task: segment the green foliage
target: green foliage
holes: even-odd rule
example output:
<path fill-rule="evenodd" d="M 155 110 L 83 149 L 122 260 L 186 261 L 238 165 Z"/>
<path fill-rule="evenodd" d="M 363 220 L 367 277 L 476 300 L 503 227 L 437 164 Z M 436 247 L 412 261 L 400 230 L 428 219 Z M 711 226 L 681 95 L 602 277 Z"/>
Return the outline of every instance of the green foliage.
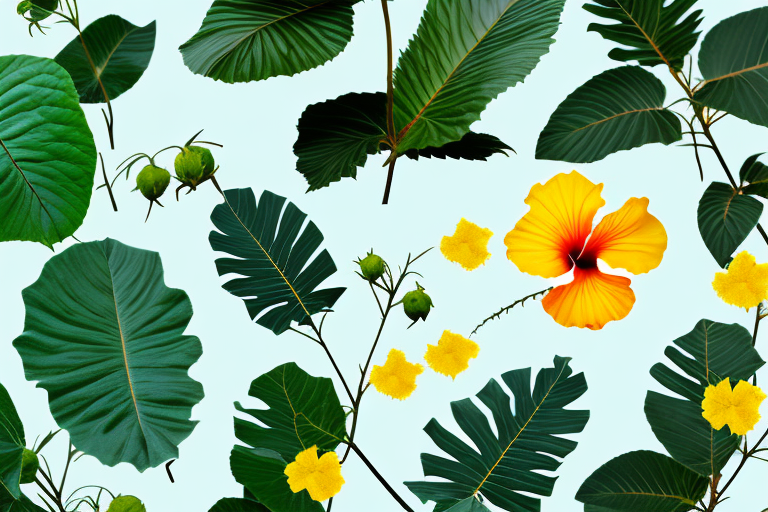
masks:
<path fill-rule="evenodd" d="M 611 24 L 590 23 L 588 30 L 599 33 L 602 37 L 629 48 L 615 48 L 608 53 L 609 57 L 615 60 L 624 62 L 635 61 L 644 66 L 654 66 L 660 64 L 665 64 L 676 70 L 683 68 L 684 58 L 696 44 L 700 32 L 696 31 L 702 20 L 701 9 L 689 12 L 698 0 L 590 0 L 594 3 L 584 4 L 584 9 L 600 17 L 619 22 Z"/>
<path fill-rule="evenodd" d="M 636 66 L 626 66 L 604 72 L 592 78 L 566 98 L 553 114 L 540 136 L 536 151 L 536 158 L 581 163 L 594 162 L 618 151 L 627 150 L 651 143 L 659 142 L 668 145 L 682 139 L 680 121 L 674 113 L 664 108 L 666 90 L 662 82 L 652 74 Z"/>
<path fill-rule="evenodd" d="M 332 59 L 344 50 L 353 35 L 353 6 L 358 0 L 215 0 L 196 34 L 179 48 L 188 68 L 195 73 L 229 83 L 254 81 L 282 75 L 290 76 L 319 66 Z"/>
<path fill-rule="evenodd" d="M 730 261 L 732 255 L 755 227 L 759 220 L 763 210 L 763 205 L 755 198 L 743 194 L 726 183 L 713 182 L 704 193 L 699 203 L 697 218 L 700 234 L 710 252 L 721 267 L 725 268 Z"/>
<path fill-rule="evenodd" d="M 69 431 L 73 445 L 111 467 L 120 462 L 132 463 L 140 472 L 178 456 L 178 446 L 194 429 L 196 422 L 189 420 L 191 408 L 203 398 L 202 386 L 188 376 L 187 370 L 202 354 L 202 346 L 196 337 L 182 335 L 192 317 L 192 307 L 185 292 L 165 287 L 159 254 L 129 247 L 113 240 L 75 245 L 48 261 L 37 281 L 22 292 L 27 313 L 24 333 L 13 342 L 24 363 L 25 377 L 48 392 L 51 412 L 60 427 Z"/>
<path fill-rule="evenodd" d="M 758 160 L 762 154 L 756 154 L 748 158 L 744 163 L 740 171 L 740 187 L 745 194 L 752 195 L 757 195 L 764 198 L 768 198 L 768 166 Z"/>
<path fill-rule="evenodd" d="M 48 18 L 59 5 L 59 0 L 22 0 L 17 6 L 17 13 L 24 16 L 30 23 L 35 24 Z"/>
<path fill-rule="evenodd" d="M 763 7 L 742 13 L 722 21 L 711 30 L 703 40 L 699 56 L 699 68 L 705 81 L 696 88 L 694 99 L 705 106 L 724 111 L 756 124 L 768 127 L 768 53 L 765 49 L 768 44 L 768 7 Z"/>
<path fill-rule="evenodd" d="M 670 512 L 684 512 L 690 510 L 706 493 L 709 483 L 708 479 L 694 472 L 667 456 L 650 451 L 635 451 L 620 456 L 610 461 L 595 471 L 583 484 L 576 495 L 577 500 L 588 505 L 619 511 Z M 595 508 L 593 512 L 600 512 L 602 508 Z"/>
<path fill-rule="evenodd" d="M 156 23 L 152 22 L 142 29 L 115 15 L 108 15 L 93 22 L 82 31 L 83 42 L 78 35 L 55 58 L 56 62 L 66 69 L 72 77 L 82 103 L 102 103 L 116 98 L 134 86 L 148 67 L 155 46 L 156 30 Z M 100 79 L 106 91 L 106 99 L 100 84 Z M 98 76 L 94 72 L 91 61 L 98 72 Z M 83 41 L 87 47 L 87 54 L 84 48 Z"/>
<path fill-rule="evenodd" d="M 264 402 L 269 409 L 245 409 L 238 403 L 234 404 L 237 410 L 248 415 L 263 425 L 235 417 L 235 434 L 239 440 L 250 447 L 235 446 L 231 455 L 231 469 L 236 480 L 247 488 L 258 501 L 274 512 L 319 512 L 323 510 L 320 503 L 313 501 L 306 490 L 294 494 L 288 485 L 284 469 L 303 451 L 314 446 L 323 451 L 333 451 L 346 436 L 345 415 L 330 379 L 310 376 L 294 363 L 288 363 L 278 367 L 254 380 L 249 391 L 249 395 Z"/>
<path fill-rule="evenodd" d="M 488 509 L 475 503 L 475 496 L 481 496 L 506 511 L 539 511 L 540 500 L 521 492 L 550 496 L 556 479 L 539 471 L 554 471 L 561 465 L 561 460 L 576 448 L 577 442 L 559 436 L 581 432 L 589 419 L 589 411 L 564 409 L 587 391 L 587 384 L 583 374 L 573 376 L 569 358 L 555 357 L 554 367 L 540 370 L 531 392 L 531 368 L 511 371 L 502 375 L 502 379 L 514 396 L 514 412 L 509 397 L 496 380 L 492 379 L 476 396 L 491 412 L 496 425 L 496 435 L 492 429 L 487 418 L 470 398 L 452 402 L 451 409 L 456 422 L 477 448 L 476 450 L 445 429 L 433 418 L 424 429 L 436 445 L 456 460 L 425 454 L 421 456 L 425 476 L 434 476 L 447 480 L 438 482 L 405 482 L 410 490 L 424 502 L 436 502 L 435 512 L 484 511 Z"/>
<path fill-rule="evenodd" d="M 22 55 L 0 57 L 0 179 L 0 241 L 20 240 L 38 242 L 50 247 L 72 235 L 82 223 L 90 203 L 96 163 L 96 151 L 92 135 L 78 101 L 78 95 L 67 72 L 52 60 Z"/>
<path fill-rule="evenodd" d="M 111 502 L 107 512 L 146 512 L 146 508 L 139 499 L 133 496 L 118 496 Z"/>
<path fill-rule="evenodd" d="M 24 429 L 15 407 L 5 387 L 0 384 L 0 511 L 2 511 L 2 493 L 6 493 L 10 499 L 16 500 L 22 495 L 19 486 L 21 473 L 23 453 L 26 445 Z"/>
<path fill-rule="evenodd" d="M 460 140 L 448 143 L 440 147 L 431 147 L 423 148 L 418 150 L 414 149 L 408 151 L 404 154 L 410 159 L 417 160 L 420 158 L 457 159 L 486 161 L 490 157 L 496 154 L 501 154 L 508 156 L 506 152 L 515 150 L 496 137 L 488 134 L 476 133 L 469 131 Z"/>
<path fill-rule="evenodd" d="M 429 0 L 417 33 L 401 56 L 395 74 L 394 106 L 395 126 L 399 132 L 398 153 L 403 154 L 410 150 L 441 146 L 461 139 L 491 101 L 509 88 L 524 80 L 548 51 L 558 27 L 564 0 Z"/>
<path fill-rule="evenodd" d="M 0 486 L 0 512 L 49 512 L 44 509 L 36 505 L 26 496 L 22 494 L 18 500 L 12 497 L 3 486 Z"/>
<path fill-rule="evenodd" d="M 267 508 L 257 502 L 248 499 L 240 498 L 225 498 L 218 501 L 208 512 L 270 512 Z"/>
<path fill-rule="evenodd" d="M 219 276 L 232 274 L 239 275 L 223 285 L 226 290 L 244 300 L 250 316 L 259 324 L 279 335 L 291 327 L 291 322 L 309 323 L 313 314 L 330 309 L 342 294 L 346 288 L 315 289 L 337 270 L 329 253 L 325 249 L 310 263 L 310 258 L 323 242 L 323 235 L 311 220 L 302 230 L 306 215 L 292 203 L 286 204 L 286 199 L 265 190 L 257 204 L 252 189 L 224 191 L 225 202 L 213 210 L 211 219 L 218 231 L 211 232 L 209 240 L 213 250 L 230 254 L 234 258 L 221 258 L 215 261 Z"/>

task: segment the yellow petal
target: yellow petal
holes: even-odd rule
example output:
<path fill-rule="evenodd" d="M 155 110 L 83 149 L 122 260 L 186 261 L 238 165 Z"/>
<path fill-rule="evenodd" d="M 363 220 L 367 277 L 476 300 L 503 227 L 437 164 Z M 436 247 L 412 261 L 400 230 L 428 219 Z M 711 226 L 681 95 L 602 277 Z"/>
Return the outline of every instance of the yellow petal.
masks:
<path fill-rule="evenodd" d="M 507 257 L 523 272 L 547 278 L 559 276 L 568 272 L 573 266 L 573 262 L 582 251 L 586 240 L 592 230 L 592 224 L 596 213 L 605 203 L 601 196 L 603 184 L 595 185 L 576 171 L 569 174 L 560 174 L 552 178 L 545 185 L 536 184 L 525 201 L 531 209 L 506 236 L 504 241 L 507 247 Z"/>
<path fill-rule="evenodd" d="M 727 378 L 715 386 L 711 385 L 706 388 L 702 405 L 703 412 L 702 415 L 711 425 L 715 430 L 720 430 L 729 422 L 731 411 L 730 412 L 732 390 L 729 379 Z"/>
<path fill-rule="evenodd" d="M 469 367 L 469 360 L 477 357 L 479 353 L 480 347 L 474 342 L 458 334 L 445 330 L 439 340 L 437 345 L 429 345 L 425 357 L 428 364 L 435 372 L 454 378 L 460 373 Z"/>
<path fill-rule="evenodd" d="M 635 274 L 645 273 L 657 267 L 661 262 L 667 246 L 667 234 L 661 222 L 647 211 L 649 200 L 645 198 L 630 198 L 621 209 L 604 217 L 595 229 L 587 243 L 582 257 L 586 259 L 600 258 L 613 268 L 623 268 Z"/>
<path fill-rule="evenodd" d="M 292 492 L 297 493 L 306 489 L 313 500 L 320 502 L 325 501 L 339 493 L 345 481 L 341 475 L 341 466 L 336 452 L 328 452 L 318 459 L 316 445 L 296 455 L 296 460 L 288 465 L 284 471 L 288 478 L 288 483 Z"/>
<path fill-rule="evenodd" d="M 443 237 L 440 245 L 440 249 L 444 256 L 450 261 L 458 263 L 465 269 L 469 271 L 473 270 L 484 264 L 491 255 L 487 249 L 487 245 L 493 234 L 491 230 L 481 227 L 462 218 L 457 226 L 454 235 Z"/>
<path fill-rule="evenodd" d="M 409 397 L 416 388 L 416 377 L 423 372 L 423 366 L 419 364 L 414 364 L 410 363 L 406 360 L 404 352 L 393 348 L 389 353 L 385 365 L 381 366 L 375 365 L 371 371 L 370 382 L 379 392 L 396 399 L 403 400 Z"/>
<path fill-rule="evenodd" d="M 756 264 L 756 259 L 745 250 L 737 255 L 729 265 L 727 272 L 718 272 L 713 283 L 713 288 L 725 303 L 748 309 L 756 306 L 764 300 L 768 299 L 768 264 Z"/>
<path fill-rule="evenodd" d="M 759 408 L 762 402 L 766 399 L 766 395 L 760 388 L 742 380 L 732 389 L 728 377 L 716 386 L 709 385 L 705 392 L 704 399 L 702 403 L 703 417 L 709 421 L 713 428 L 720 430 L 726 423 L 733 434 L 744 435 L 753 430 L 760 419 Z"/>
<path fill-rule="evenodd" d="M 559 286 L 547 294 L 542 301 L 545 311 L 553 317 L 559 324 L 568 327 L 588 328 L 594 330 L 602 329 L 604 325 L 611 321 L 622 319 L 628 315 L 635 303 L 635 295 L 629 286 L 630 280 L 623 277 L 605 274 L 596 269 L 585 269 L 575 268 L 574 273 L 574 281 L 565 285 Z"/>

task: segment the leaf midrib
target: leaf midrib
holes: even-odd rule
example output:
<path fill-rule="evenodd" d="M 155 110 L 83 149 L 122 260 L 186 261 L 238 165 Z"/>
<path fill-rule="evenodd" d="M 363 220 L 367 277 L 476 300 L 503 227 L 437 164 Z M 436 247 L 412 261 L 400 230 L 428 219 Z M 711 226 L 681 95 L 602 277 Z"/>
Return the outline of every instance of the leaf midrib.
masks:
<path fill-rule="evenodd" d="M 704 81 L 697 88 L 697 90 L 701 90 L 701 89 L 708 84 L 722 80 L 730 78 L 738 77 L 742 74 L 758 70 L 764 68 L 768 68 L 768 61 L 763 63 L 759 64 L 746 68 Z"/>
<path fill-rule="evenodd" d="M 133 29 L 133 30 L 126 32 L 123 36 L 117 43 L 110 52 L 102 65 L 94 68 L 93 70 L 97 81 L 100 81 L 102 75 L 108 66 L 111 59 L 120 46 L 125 40 L 130 35 L 138 29 Z"/>
<path fill-rule="evenodd" d="M 573 131 L 572 134 L 580 131 L 603 123 L 623 116 L 638 113 L 652 111 L 660 111 L 667 110 L 663 107 L 648 107 L 650 108 L 638 109 L 622 112 L 594 122 L 588 124 Z"/>
<path fill-rule="evenodd" d="M 660 49 L 655 42 L 645 31 L 639 24 L 623 6 L 620 0 L 616 0 L 616 3 L 619 7 L 625 14 L 629 20 L 633 23 L 653 48 L 666 65 L 671 69 L 673 68 L 670 62 L 663 54 Z"/>

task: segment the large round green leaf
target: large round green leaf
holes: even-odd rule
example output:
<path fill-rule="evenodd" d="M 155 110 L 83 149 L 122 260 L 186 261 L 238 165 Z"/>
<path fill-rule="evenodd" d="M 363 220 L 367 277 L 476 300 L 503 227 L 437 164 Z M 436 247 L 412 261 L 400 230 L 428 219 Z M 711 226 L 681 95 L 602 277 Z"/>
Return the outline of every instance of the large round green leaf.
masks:
<path fill-rule="evenodd" d="M 51 59 L 23 56 L 0 56 L 0 163 L 0 241 L 18 240 L 39 242 L 49 247 L 72 235 L 82 223 L 90 203 L 96 164 L 96 151 L 93 137 L 79 103 L 77 92 L 68 73 Z"/>
<path fill-rule="evenodd" d="M 218 501 L 208 512 L 270 512 L 267 508 L 257 502 L 243 498 L 225 498 Z"/>
<path fill-rule="evenodd" d="M 705 82 L 698 87 L 694 96 L 695 100 L 711 108 L 725 111 L 738 117 L 763 126 L 768 126 L 768 41 L 768 6 L 741 13 L 722 21 L 711 30 L 703 40 L 699 56 L 699 67 Z"/>
<path fill-rule="evenodd" d="M 100 79 L 106 91 L 109 100 L 113 100 L 134 86 L 144 73 L 148 66 L 154 50 L 157 24 L 153 22 L 142 28 L 136 26 L 116 15 L 108 15 L 93 22 L 81 33 L 88 50 L 87 55 L 79 36 L 74 39 L 56 56 L 55 60 L 70 73 L 79 94 L 81 103 L 104 103 L 106 99 L 99 83 Z"/>
<path fill-rule="evenodd" d="M 439 147 L 462 138 L 490 102 L 509 88 L 524 80 L 548 51 L 558 27 L 565 0 L 429 0 L 417 33 L 401 56 L 395 74 L 394 108 L 395 124 L 401 139 L 398 144 L 398 153 L 431 146 Z"/>
<path fill-rule="evenodd" d="M 75 245 L 49 261 L 37 281 L 22 292 L 26 308 L 25 331 L 13 342 L 23 361 L 26 377 L 48 391 L 51 412 L 60 427 L 68 430 L 74 446 L 110 466 L 126 461 L 142 471 L 178 456 L 178 444 L 190 435 L 197 422 L 189 420 L 192 407 L 203 398 L 202 386 L 188 376 L 188 368 L 200 358 L 202 348 L 198 337 L 182 335 L 192 316 L 192 307 L 185 292 L 165 287 L 159 254 L 129 247 L 113 240 Z"/>
<path fill-rule="evenodd" d="M 18 499 L 21 494 L 19 484 L 22 462 L 22 454 L 26 445 L 24 429 L 15 407 L 5 387 L 0 384 L 0 495 L 4 490 L 12 499 Z M 2 511 L 2 505 L 0 505 L 0 511 Z"/>
<path fill-rule="evenodd" d="M 254 81 L 282 75 L 288 76 L 317 67 L 334 58 L 346 47 L 353 34 L 353 6 L 358 0 L 215 0 L 207 14 L 198 32 L 180 48 L 185 63 L 192 72 L 229 83 Z"/>
<path fill-rule="evenodd" d="M 559 105 L 541 134 L 536 148 L 536 158 L 581 163 L 594 162 L 618 151 L 627 150 L 651 143 L 659 142 L 668 145 L 682 139 L 680 121 L 675 114 L 664 108 L 666 90 L 662 82 L 652 74 L 636 66 L 624 66 L 595 76 L 571 94 Z"/>

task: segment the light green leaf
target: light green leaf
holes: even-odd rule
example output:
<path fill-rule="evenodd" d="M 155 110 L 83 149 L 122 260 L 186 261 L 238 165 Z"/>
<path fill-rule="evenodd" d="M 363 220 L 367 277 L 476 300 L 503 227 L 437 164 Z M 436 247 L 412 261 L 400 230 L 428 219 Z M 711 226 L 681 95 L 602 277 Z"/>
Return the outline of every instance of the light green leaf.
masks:
<path fill-rule="evenodd" d="M 600 160 L 613 153 L 659 142 L 668 145 L 682 139 L 680 120 L 670 111 L 664 108 L 666 91 L 662 82 L 652 74 L 636 66 L 627 66 L 607 71 L 596 76 L 574 91 L 555 111 L 540 136 L 536 151 L 536 159 L 560 160 L 577 163 L 587 163 Z"/>
<path fill-rule="evenodd" d="M 37 281 L 22 292 L 27 313 L 24 333 L 13 342 L 24 363 L 25 377 L 47 391 L 52 414 L 60 427 L 68 431 L 75 447 L 109 466 L 128 461 L 141 471 L 178 457 L 178 445 L 190 435 L 197 422 L 189 420 L 192 407 L 203 398 L 202 386 L 188 376 L 188 368 L 200 358 L 202 348 L 198 337 L 182 335 L 192 317 L 192 307 L 185 292 L 165 287 L 161 261 L 157 253 L 136 249 L 109 239 L 105 241 L 77 244 L 49 260 Z"/>
<path fill-rule="evenodd" d="M 395 73 L 394 110 L 396 128 L 399 132 L 398 153 L 431 146 L 438 147 L 461 139 L 491 101 L 509 88 L 523 81 L 548 51 L 558 27 L 564 0 L 429 0 L 417 33 L 401 56 Z"/>
<path fill-rule="evenodd" d="M 5 491 L 11 499 L 18 500 L 21 495 L 19 484 L 22 462 L 22 454 L 26 445 L 24 429 L 15 407 L 5 387 L 0 384 L 0 494 Z M 0 511 L 2 511 L 2 498 L 0 498 Z"/>
<path fill-rule="evenodd" d="M 49 247 L 72 235 L 82 223 L 90 203 L 96 163 L 96 151 L 93 137 L 79 103 L 77 92 L 68 73 L 52 60 L 22 55 L 0 57 L 0 180 L 0 241 L 21 240 L 39 242 Z"/>

